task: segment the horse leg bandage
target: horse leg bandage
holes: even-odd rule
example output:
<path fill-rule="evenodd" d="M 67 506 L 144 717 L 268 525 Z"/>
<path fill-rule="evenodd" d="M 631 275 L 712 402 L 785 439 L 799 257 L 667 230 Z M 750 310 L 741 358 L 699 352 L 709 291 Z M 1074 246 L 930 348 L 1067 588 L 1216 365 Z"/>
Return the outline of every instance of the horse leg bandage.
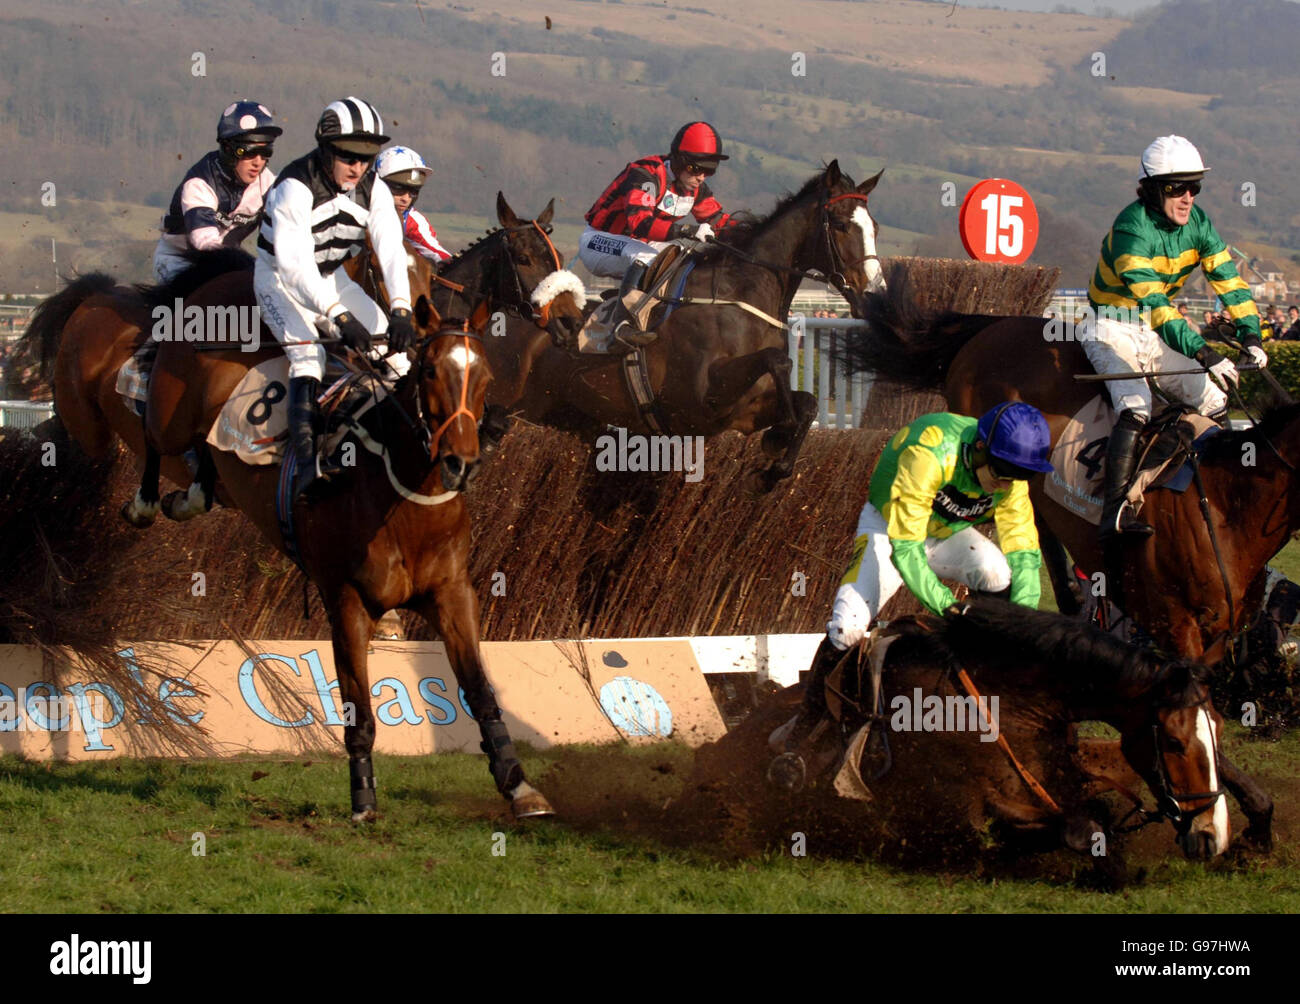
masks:
<path fill-rule="evenodd" d="M 372 759 L 367 756 L 350 759 L 349 768 L 352 796 L 352 808 L 354 813 L 359 813 L 374 809 L 377 805 L 376 787 Z"/>

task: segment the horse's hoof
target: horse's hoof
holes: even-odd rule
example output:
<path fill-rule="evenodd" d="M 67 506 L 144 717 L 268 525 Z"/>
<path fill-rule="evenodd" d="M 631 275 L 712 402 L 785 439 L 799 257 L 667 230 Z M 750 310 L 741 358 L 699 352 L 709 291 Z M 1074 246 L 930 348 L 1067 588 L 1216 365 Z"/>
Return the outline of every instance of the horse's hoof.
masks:
<path fill-rule="evenodd" d="M 119 513 L 124 521 L 136 529 L 145 529 L 152 526 L 156 517 L 156 507 L 153 513 L 143 512 L 137 512 L 133 507 L 133 499 L 123 503 Z"/>
<path fill-rule="evenodd" d="M 372 807 L 361 811 L 354 811 L 351 815 L 351 821 L 354 823 L 372 823 L 379 817 L 376 809 Z"/>
<path fill-rule="evenodd" d="M 517 786 L 511 797 L 511 808 L 515 819 L 536 818 L 555 816 L 555 811 L 548 801 L 541 793 L 525 782 Z"/>
<path fill-rule="evenodd" d="M 160 506 L 162 512 L 165 517 L 173 521 L 180 522 L 185 521 L 190 516 L 177 512 L 186 499 L 186 494 L 179 491 L 172 491 L 162 498 Z"/>

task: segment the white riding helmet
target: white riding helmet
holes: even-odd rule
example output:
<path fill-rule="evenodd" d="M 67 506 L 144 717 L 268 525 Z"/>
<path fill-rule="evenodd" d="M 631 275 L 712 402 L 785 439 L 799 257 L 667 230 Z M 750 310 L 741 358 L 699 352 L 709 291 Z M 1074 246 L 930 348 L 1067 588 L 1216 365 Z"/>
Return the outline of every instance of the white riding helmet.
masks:
<path fill-rule="evenodd" d="M 1142 174 L 1140 180 L 1155 178 L 1178 180 L 1198 180 L 1210 169 L 1205 167 L 1198 151 L 1190 141 L 1178 135 L 1169 135 L 1158 138 L 1146 148 L 1141 158 Z"/>
<path fill-rule="evenodd" d="M 380 179 L 402 185 L 417 188 L 421 187 L 432 172 L 419 154 L 401 145 L 388 148 L 380 153 L 376 162 L 376 171 Z"/>

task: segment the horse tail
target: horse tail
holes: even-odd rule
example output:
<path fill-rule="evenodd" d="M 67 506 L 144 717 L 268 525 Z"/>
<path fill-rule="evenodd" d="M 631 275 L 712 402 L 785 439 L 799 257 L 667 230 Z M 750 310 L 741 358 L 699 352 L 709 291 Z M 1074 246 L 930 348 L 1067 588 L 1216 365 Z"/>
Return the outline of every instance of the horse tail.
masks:
<path fill-rule="evenodd" d="M 984 329 L 1001 320 L 1002 316 L 945 312 L 935 315 L 927 313 L 905 289 L 881 294 L 866 294 L 863 299 L 863 316 L 867 330 L 846 331 L 847 344 L 843 352 L 843 362 L 849 373 L 869 371 L 880 377 L 920 390 L 942 389 L 950 365 L 962 347 Z"/>
<path fill-rule="evenodd" d="M 171 308 L 176 299 L 185 299 L 211 280 L 232 272 L 253 270 L 256 260 L 242 249 L 222 247 L 210 250 L 189 250 L 183 256 L 190 266 L 178 272 L 171 280 L 155 284 L 138 284 L 134 287 L 150 308 L 161 306 Z"/>
<path fill-rule="evenodd" d="M 95 272 L 80 276 L 68 282 L 62 290 L 41 302 L 33 312 L 26 331 L 19 341 L 30 355 L 39 360 L 42 380 L 46 377 L 57 354 L 62 333 L 74 312 L 91 296 L 107 293 L 116 287 L 117 281 L 107 274 Z"/>

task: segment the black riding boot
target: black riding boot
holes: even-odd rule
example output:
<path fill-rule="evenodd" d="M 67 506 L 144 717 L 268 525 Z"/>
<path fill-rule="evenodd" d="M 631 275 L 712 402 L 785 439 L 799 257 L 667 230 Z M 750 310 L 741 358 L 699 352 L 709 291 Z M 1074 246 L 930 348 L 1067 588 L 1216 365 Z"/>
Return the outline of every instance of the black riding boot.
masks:
<path fill-rule="evenodd" d="M 317 399 L 321 382 L 315 378 L 294 377 L 290 379 L 288 420 L 290 441 L 289 445 L 297 460 L 297 471 L 295 477 L 294 500 L 319 476 L 316 454 L 316 435 Z"/>
<path fill-rule="evenodd" d="M 1099 537 L 1103 542 L 1119 534 L 1131 534 L 1139 536 L 1150 536 L 1154 529 L 1134 515 L 1125 504 L 1127 487 L 1134 472 L 1137 438 L 1145 423 L 1143 418 L 1131 410 L 1125 410 L 1119 417 L 1109 439 L 1105 463 L 1104 506 L 1099 529 Z"/>
<path fill-rule="evenodd" d="M 648 268 L 646 264 L 634 261 L 625 272 L 617 297 L 617 304 L 612 329 L 614 340 L 628 346 L 642 346 L 650 344 L 657 339 L 656 333 L 639 329 L 636 320 L 623 302 L 625 296 L 637 289 Z"/>

